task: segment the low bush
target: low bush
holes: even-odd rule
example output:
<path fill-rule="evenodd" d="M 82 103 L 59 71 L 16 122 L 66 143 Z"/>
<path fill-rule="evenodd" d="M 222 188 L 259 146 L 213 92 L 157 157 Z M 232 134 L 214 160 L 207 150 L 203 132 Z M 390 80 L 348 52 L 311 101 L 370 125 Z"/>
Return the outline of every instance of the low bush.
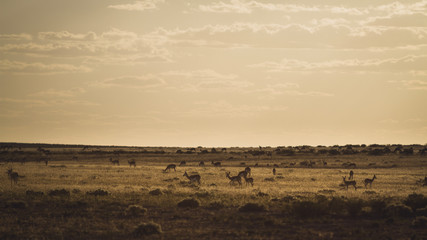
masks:
<path fill-rule="evenodd" d="M 90 191 L 86 192 L 86 195 L 97 196 L 108 196 L 109 194 L 109 192 L 101 189 L 98 189 L 94 191 Z"/>
<path fill-rule="evenodd" d="M 125 215 L 128 216 L 136 217 L 144 215 L 147 211 L 147 209 L 139 205 L 129 205 L 125 211 Z"/>
<path fill-rule="evenodd" d="M 415 218 L 412 223 L 412 226 L 418 228 L 425 228 L 427 224 L 427 217 L 423 216 L 419 216 Z"/>
<path fill-rule="evenodd" d="M 418 194 L 414 193 L 409 195 L 408 196 L 404 201 L 404 204 L 412 208 L 413 212 L 414 211 L 419 208 L 423 208 L 427 206 L 427 198 L 422 194 Z"/>
<path fill-rule="evenodd" d="M 196 208 L 200 206 L 200 201 L 196 199 L 192 198 L 188 199 L 185 199 L 178 203 L 177 206 L 181 208 Z"/>
<path fill-rule="evenodd" d="M 143 223 L 138 226 L 133 232 L 134 236 L 137 237 L 143 237 L 156 234 L 162 234 L 162 230 L 160 225 L 156 223 L 152 222 L 148 222 L 150 223 Z"/>
<path fill-rule="evenodd" d="M 258 204 L 254 203 L 247 203 L 239 208 L 239 211 L 242 212 L 261 212 L 266 211 L 266 207 L 263 205 Z"/>

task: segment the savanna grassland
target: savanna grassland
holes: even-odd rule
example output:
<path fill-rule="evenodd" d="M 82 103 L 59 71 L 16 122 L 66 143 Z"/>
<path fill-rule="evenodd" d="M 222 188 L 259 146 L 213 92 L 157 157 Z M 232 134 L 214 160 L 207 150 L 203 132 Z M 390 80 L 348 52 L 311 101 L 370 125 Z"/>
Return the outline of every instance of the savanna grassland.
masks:
<path fill-rule="evenodd" d="M 427 156 L 424 145 L 405 146 L 397 145 L 291 147 L 227 148 L 159 148 L 82 146 L 2 143 L 0 153 L 0 239 L 215 239 L 427 239 L 427 188 L 424 179 L 427 174 Z M 254 185 L 247 185 L 242 178 L 242 187 L 237 183 L 231 184 L 225 173 L 235 176 L 249 166 Z M 348 180 L 350 169 L 355 173 L 356 189 L 351 185 L 346 188 L 343 181 L 344 175 Z M 192 183 L 184 175 L 185 171 L 190 175 L 200 174 L 202 184 Z M 366 178 L 371 178 L 376 175 L 371 187 L 363 183 Z M 176 164 L 176 170 L 164 171 L 168 164 Z M 10 169 L 18 174 L 15 179 L 6 173 Z M 212 161 L 221 162 L 221 166 L 213 166 Z M 134 159 L 136 167 L 127 164 Z M 202 160 L 206 166 L 198 166 Z M 120 165 L 112 163 L 117 159 Z"/>

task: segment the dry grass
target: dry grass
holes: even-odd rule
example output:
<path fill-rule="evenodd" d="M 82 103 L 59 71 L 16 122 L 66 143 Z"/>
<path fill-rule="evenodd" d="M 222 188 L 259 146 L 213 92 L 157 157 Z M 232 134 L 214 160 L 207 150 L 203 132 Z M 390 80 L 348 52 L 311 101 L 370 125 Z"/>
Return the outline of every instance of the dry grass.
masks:
<path fill-rule="evenodd" d="M 401 236 L 414 232 L 415 238 L 427 235 L 423 227 L 426 221 L 420 216 L 415 220 L 415 212 L 420 213 L 421 209 L 409 209 L 405 214 L 410 217 L 400 219 L 400 215 L 392 216 L 386 214 L 386 210 L 395 211 L 409 195 L 414 193 L 427 195 L 427 188 L 414 184 L 427 173 L 427 158 L 419 156 L 404 157 L 396 155 L 374 157 L 361 154 L 349 156 L 302 156 L 244 157 L 243 150 L 234 149 L 238 154 L 225 153 L 200 155 L 166 154 L 119 154 L 121 166 L 113 166 L 108 160 L 113 154 L 80 155 L 71 149 L 61 149 L 52 155 L 48 165 L 32 161 L 22 164 L 3 162 L 0 166 L 0 197 L 1 218 L 0 225 L 0 238 L 39 238 L 45 234 L 47 238 L 92 239 L 102 238 L 129 239 L 141 237 L 145 233 L 136 229 L 148 222 L 156 222 L 161 226 L 160 237 L 164 239 L 220 238 L 233 239 L 273 239 L 280 235 L 290 238 L 339 239 L 352 232 L 350 239 L 369 237 L 374 232 L 378 238 Z M 230 186 L 225 172 L 235 176 L 247 166 L 251 166 L 255 186 Z M 358 165 L 353 170 L 358 189 L 344 189 L 341 185 L 343 176 L 348 176 L 350 169 L 341 167 L 348 162 Z M 6 171 L 10 167 L 24 177 L 15 185 L 11 186 Z M 199 205 L 195 208 L 179 208 L 178 203 L 184 199 L 194 199 Z M 196 174 L 201 175 L 201 185 L 191 184 L 183 175 L 186 170 L 189 175 Z M 238 211 L 242 206 L 262 206 L 263 211 Z M 49 192 L 64 189 L 69 192 L 70 196 L 49 196 Z M 371 188 L 365 189 L 363 183 L 364 178 L 372 178 L 375 173 L 376 178 Z M 24 149 L 28 159 L 36 159 L 35 149 Z M 164 172 L 166 165 L 172 163 L 177 164 L 177 171 Z M 304 167 L 298 163 L 310 160 L 316 163 L 312 168 Z M 128 167 L 128 159 L 136 159 L 137 167 Z M 221 161 L 222 167 L 213 167 L 210 160 Z M 315 214 L 321 220 L 302 220 Z M 368 220 L 379 215 L 388 221 Z M 197 166 L 202 159 L 206 164 L 205 168 Z M 276 164 L 277 175 L 272 175 L 272 168 Z M 187 162 L 186 166 L 178 166 L 183 159 Z M 341 227 L 335 229 L 328 226 L 332 223 Z M 71 155 L 78 155 L 78 160 L 71 160 Z M 358 217 L 357 225 L 351 217 Z M 52 225 L 51 221 L 57 221 L 58 225 Z M 149 194 L 158 191 L 162 194 Z M 321 161 L 329 162 L 326 166 Z M 260 167 L 253 167 L 257 162 Z M 294 167 L 289 166 L 295 161 Z M 169 149 L 171 153 L 177 150 Z"/>

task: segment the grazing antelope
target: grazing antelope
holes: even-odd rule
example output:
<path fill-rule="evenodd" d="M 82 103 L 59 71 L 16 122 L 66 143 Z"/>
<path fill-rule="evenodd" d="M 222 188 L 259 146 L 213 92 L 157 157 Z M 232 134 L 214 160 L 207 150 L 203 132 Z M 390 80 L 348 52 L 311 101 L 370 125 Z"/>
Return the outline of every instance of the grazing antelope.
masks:
<path fill-rule="evenodd" d="M 374 180 L 375 178 L 376 180 L 376 175 L 374 175 L 372 179 L 367 178 L 367 179 L 364 180 L 365 189 L 366 187 L 367 189 L 367 185 L 370 184 L 371 189 L 372 188 L 372 184 Z"/>
<path fill-rule="evenodd" d="M 171 164 L 167 165 L 166 169 L 163 171 L 165 172 L 169 170 L 169 173 L 171 169 L 174 169 L 175 173 L 176 171 L 176 165 L 174 164 Z"/>
<path fill-rule="evenodd" d="M 276 170 L 277 169 L 273 168 L 273 175 L 276 175 Z"/>
<path fill-rule="evenodd" d="M 354 190 L 357 190 L 356 186 L 356 182 L 355 180 L 347 181 L 345 176 L 344 178 L 343 176 L 343 181 L 346 186 L 346 187 L 348 191 L 348 186 L 351 185 L 356 189 Z"/>
<path fill-rule="evenodd" d="M 7 170 L 7 173 L 11 181 L 11 188 L 12 186 L 13 181 L 16 185 L 17 184 L 19 176 L 18 173 L 13 171 L 11 167 L 10 169 Z"/>
<path fill-rule="evenodd" d="M 191 175 L 189 176 L 185 170 L 185 172 L 183 176 L 187 177 L 190 181 L 190 183 L 195 182 L 197 182 L 200 186 L 200 179 L 201 179 L 200 175 L 196 174 L 197 175 Z"/>
<path fill-rule="evenodd" d="M 354 173 L 351 169 L 349 175 L 349 180 L 353 180 L 353 177 Z"/>
<path fill-rule="evenodd" d="M 186 165 L 186 161 L 181 161 L 179 165 L 180 166 L 185 166 Z"/>
<path fill-rule="evenodd" d="M 200 161 L 199 164 L 200 167 L 204 167 L 205 165 L 204 161 Z"/>
<path fill-rule="evenodd" d="M 248 178 L 245 174 L 244 176 L 244 180 L 245 178 L 246 185 L 251 184 L 252 188 L 253 186 L 253 181 L 254 179 L 252 177 Z"/>
<path fill-rule="evenodd" d="M 238 186 L 242 186 L 241 178 L 238 174 L 238 176 L 234 176 L 232 177 L 230 176 L 230 172 L 226 172 L 226 176 L 229 180 L 230 179 L 229 185 L 230 183 L 230 185 L 236 182 L 240 185 Z"/>
<path fill-rule="evenodd" d="M 217 162 L 211 161 L 212 165 L 214 165 L 216 167 L 220 167 L 221 166 L 221 162 Z"/>
<path fill-rule="evenodd" d="M 110 162 L 114 165 L 118 165 L 119 166 L 120 165 L 119 160 L 114 160 L 111 158 L 110 157 Z"/>
<path fill-rule="evenodd" d="M 130 162 L 128 159 L 128 163 L 131 168 L 133 166 L 135 168 L 136 168 L 136 164 L 135 160 L 132 159 Z"/>
<path fill-rule="evenodd" d="M 246 167 L 245 170 L 247 173 L 247 175 L 251 176 L 251 168 L 250 167 Z"/>

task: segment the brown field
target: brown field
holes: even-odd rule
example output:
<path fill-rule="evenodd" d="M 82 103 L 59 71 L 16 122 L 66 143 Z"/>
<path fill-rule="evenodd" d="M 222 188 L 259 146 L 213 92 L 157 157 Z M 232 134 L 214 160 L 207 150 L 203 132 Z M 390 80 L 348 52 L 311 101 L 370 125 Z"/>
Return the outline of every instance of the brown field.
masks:
<path fill-rule="evenodd" d="M 427 188 L 416 182 L 427 176 L 427 156 L 420 153 L 424 146 L 415 146 L 412 154 L 389 152 L 382 154 L 371 154 L 374 147 L 353 147 L 354 153 L 319 153 L 321 149 L 330 151 L 333 147 L 307 147 L 303 150 L 292 149 L 293 154 L 281 154 L 273 148 L 229 148 L 212 153 L 210 149 L 198 148 L 187 153 L 188 149 L 170 148 L 146 148 L 92 147 L 83 149 L 79 146 L 43 146 L 44 152 L 38 149 L 39 145 L 23 145 L 6 146 L 1 153 L 0 180 L 0 239 L 234 239 L 427 239 Z M 255 186 L 237 185 L 230 185 L 225 172 L 235 176 L 247 166 L 251 167 Z M 348 176 L 350 170 L 354 170 L 354 178 L 357 183 L 357 191 L 351 185 L 347 191 L 342 185 L 342 176 Z M 201 184 L 191 184 L 183 175 L 185 171 L 190 175 L 198 173 L 201 177 Z M 21 176 L 16 185 L 9 177 L 6 171 L 11 168 Z M 375 173 L 376 178 L 371 187 L 365 188 L 363 182 L 364 178 L 372 178 Z M 163 172 L 167 165 L 172 163 L 177 164 L 176 171 Z M 111 164 L 109 158 L 120 160 L 119 166 Z M 210 161 L 221 161 L 221 167 L 214 167 Z M 188 205 L 179 202 L 186 199 L 194 199 Z M 130 167 L 128 162 L 133 159 L 137 167 Z M 205 161 L 205 167 L 198 167 L 200 161 Z M 179 166 L 180 161 L 186 161 L 186 166 Z M 353 163 L 357 166 L 347 167 L 349 163 Z M 271 172 L 276 167 L 276 176 Z M 66 190 L 56 193 L 52 190 Z M 311 166 L 303 163 L 313 162 Z M 200 153 L 207 149 L 209 153 Z"/>

